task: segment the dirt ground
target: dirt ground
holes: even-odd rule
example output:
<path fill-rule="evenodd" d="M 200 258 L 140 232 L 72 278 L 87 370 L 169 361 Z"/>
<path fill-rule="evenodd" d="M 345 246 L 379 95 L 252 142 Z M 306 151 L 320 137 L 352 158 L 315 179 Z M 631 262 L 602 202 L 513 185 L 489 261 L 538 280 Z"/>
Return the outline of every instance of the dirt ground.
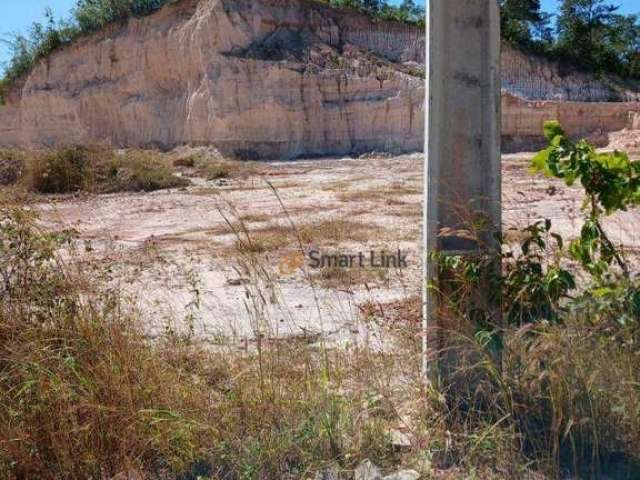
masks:
<path fill-rule="evenodd" d="M 301 336 L 311 342 L 321 339 L 348 345 L 377 342 L 383 349 L 386 341 L 380 329 L 372 328 L 362 313 L 369 307 L 400 302 L 419 295 L 421 264 L 420 253 L 423 155 L 417 154 L 394 157 L 372 156 L 357 159 L 343 158 L 261 163 L 243 178 L 207 180 L 186 169 L 182 174 L 191 176 L 192 187 L 148 193 L 124 193 L 47 199 L 35 205 L 46 225 L 53 228 L 74 228 L 89 254 L 113 266 L 113 282 L 138 298 L 152 337 L 166 330 L 188 332 L 207 342 L 237 342 L 239 348 L 257 338 Z M 581 191 L 528 173 L 529 153 L 503 156 L 503 227 L 507 233 L 543 218 L 551 218 L 555 230 L 567 236 L 575 235 L 580 226 Z M 369 269 L 310 268 L 308 252 L 352 254 L 382 250 L 407 254 L 407 268 Z M 613 238 L 633 250 L 640 248 L 640 234 L 636 231 L 640 214 L 627 213 L 607 222 Z"/>

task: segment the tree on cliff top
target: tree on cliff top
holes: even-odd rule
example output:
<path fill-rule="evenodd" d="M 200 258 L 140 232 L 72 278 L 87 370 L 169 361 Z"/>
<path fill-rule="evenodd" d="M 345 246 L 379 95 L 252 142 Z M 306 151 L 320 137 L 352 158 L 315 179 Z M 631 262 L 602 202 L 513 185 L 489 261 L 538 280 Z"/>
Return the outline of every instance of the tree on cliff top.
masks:
<path fill-rule="evenodd" d="M 339 8 L 352 8 L 366 13 L 376 18 L 389 21 L 397 21 L 424 26 L 425 11 L 424 7 L 418 4 L 413 0 L 404 0 L 398 5 L 393 5 L 386 0 L 328 0 L 328 3 Z"/>
<path fill-rule="evenodd" d="M 133 15 L 139 16 L 148 14 L 175 0 L 78 0 L 75 8 L 73 12 L 74 17 L 81 31 L 85 32 L 97 30 L 112 22 L 126 18 Z"/>
<path fill-rule="evenodd" d="M 538 51 L 547 50 L 553 41 L 552 30 L 550 26 L 550 22 L 552 15 L 542 11 L 541 8 L 540 0 L 500 0 L 501 16 L 501 28 L 502 38 L 511 43 L 529 50 L 534 50 Z"/>
<path fill-rule="evenodd" d="M 640 26 L 637 15 L 622 15 L 618 13 L 619 7 L 602 0 L 562 0 L 557 25 L 557 43 L 555 49 L 558 56 L 562 59 L 593 71 L 615 73 L 624 77 L 633 77 L 640 78 L 640 71 L 638 71 L 638 52 L 640 52 Z"/>

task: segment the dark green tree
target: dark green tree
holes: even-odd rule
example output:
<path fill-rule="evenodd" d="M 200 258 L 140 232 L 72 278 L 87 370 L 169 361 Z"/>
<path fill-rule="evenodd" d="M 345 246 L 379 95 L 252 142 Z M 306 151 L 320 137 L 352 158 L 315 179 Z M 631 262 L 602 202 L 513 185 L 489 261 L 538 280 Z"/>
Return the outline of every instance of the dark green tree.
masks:
<path fill-rule="evenodd" d="M 563 0 L 560 9 L 557 25 L 558 42 L 556 47 L 557 51 L 564 59 L 593 70 L 598 70 L 604 62 L 612 59 L 612 53 L 608 45 L 608 37 L 611 33 L 612 27 L 618 7 L 603 0 Z"/>
<path fill-rule="evenodd" d="M 552 32 L 550 26 L 551 15 L 541 11 L 541 7 L 540 0 L 500 0 L 501 16 L 501 29 L 503 38 L 511 43 L 527 49 L 534 47 L 538 47 L 542 44 L 549 44 L 552 40 Z"/>
<path fill-rule="evenodd" d="M 612 18 L 607 37 L 607 42 L 609 55 L 614 57 L 612 61 L 618 64 L 617 73 L 623 77 L 640 78 L 640 24 L 638 15 L 616 15 Z"/>

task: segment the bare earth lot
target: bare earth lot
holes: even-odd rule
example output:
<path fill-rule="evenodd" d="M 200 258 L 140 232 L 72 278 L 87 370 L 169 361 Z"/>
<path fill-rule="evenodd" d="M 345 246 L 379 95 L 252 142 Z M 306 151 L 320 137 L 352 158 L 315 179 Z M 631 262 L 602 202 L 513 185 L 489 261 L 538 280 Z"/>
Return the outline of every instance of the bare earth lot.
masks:
<path fill-rule="evenodd" d="M 153 337 L 165 329 L 193 332 L 197 337 L 210 342 L 236 342 L 241 346 L 262 337 L 302 336 L 314 342 L 322 331 L 333 342 L 353 344 L 364 341 L 386 343 L 379 330 L 370 327 L 361 314 L 369 307 L 418 297 L 420 289 L 420 245 L 422 205 L 422 154 L 414 154 L 390 158 L 322 159 L 257 164 L 243 178 L 207 180 L 186 169 L 182 173 L 191 177 L 192 187 L 148 193 L 123 193 L 50 199 L 35 205 L 47 227 L 77 229 L 87 253 L 113 265 L 113 281 L 127 291 L 138 294 Z M 504 227 L 506 231 L 549 217 L 558 233 L 574 235 L 580 225 L 580 191 L 527 173 L 530 153 L 503 156 Z M 350 254 L 382 250 L 407 253 L 408 269 L 309 269 L 309 260 L 301 252 L 341 253 Z M 625 214 L 608 222 L 613 238 L 633 250 L 640 248 L 639 215 Z"/>

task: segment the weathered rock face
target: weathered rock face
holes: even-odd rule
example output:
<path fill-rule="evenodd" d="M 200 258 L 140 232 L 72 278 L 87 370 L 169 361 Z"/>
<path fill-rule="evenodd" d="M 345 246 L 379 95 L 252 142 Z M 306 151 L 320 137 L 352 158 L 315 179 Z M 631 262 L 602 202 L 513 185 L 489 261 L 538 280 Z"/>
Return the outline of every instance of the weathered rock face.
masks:
<path fill-rule="evenodd" d="M 123 146 L 153 146 L 167 148 L 180 144 L 212 144 L 226 154 L 244 157 L 269 157 L 290 158 L 305 155 L 340 154 L 371 150 L 407 151 L 421 149 L 424 124 L 424 83 L 417 69 L 410 66 L 425 54 L 421 30 L 400 24 L 375 23 L 362 15 L 342 12 L 305 0 L 184 0 L 143 19 L 133 19 L 76 42 L 42 61 L 0 108 L 0 145 L 26 146 L 47 144 L 105 142 Z"/>
<path fill-rule="evenodd" d="M 640 84 L 636 82 L 624 82 L 612 77 L 603 79 L 595 76 L 575 71 L 556 62 L 552 62 L 542 58 L 525 54 L 503 42 L 502 48 L 501 69 L 503 91 L 527 100 L 542 100 L 564 102 L 631 102 L 640 100 Z"/>
<path fill-rule="evenodd" d="M 311 0 L 183 0 L 147 17 L 128 21 L 79 40 L 46 58 L 11 93 L 6 106 L 0 106 L 0 146 L 28 146 L 104 142 L 120 146 L 149 146 L 168 148 L 182 144 L 215 146 L 225 155 L 253 158 L 275 158 L 354 153 L 375 150 L 396 152 L 420 150 L 423 146 L 424 106 L 423 62 L 425 51 L 423 30 L 399 23 L 373 22 L 364 15 L 332 9 Z M 504 44 L 501 64 L 503 81 L 503 145 L 505 150 L 532 149 L 542 144 L 542 124 L 547 119 L 560 119 L 572 135 L 604 134 L 630 126 L 632 112 L 640 112 L 638 86 L 617 84 L 574 72 L 561 72 L 561 65 L 528 56 Z"/>
<path fill-rule="evenodd" d="M 543 126 L 546 120 L 559 120 L 568 135 L 574 138 L 587 138 L 598 146 L 606 146 L 610 140 L 608 134 L 625 129 L 634 129 L 640 110 L 640 104 L 636 102 L 579 102 L 535 101 L 525 100 L 507 93 L 502 94 L 502 148 L 504 152 L 531 151 L 542 147 L 546 142 L 542 134 Z"/>

